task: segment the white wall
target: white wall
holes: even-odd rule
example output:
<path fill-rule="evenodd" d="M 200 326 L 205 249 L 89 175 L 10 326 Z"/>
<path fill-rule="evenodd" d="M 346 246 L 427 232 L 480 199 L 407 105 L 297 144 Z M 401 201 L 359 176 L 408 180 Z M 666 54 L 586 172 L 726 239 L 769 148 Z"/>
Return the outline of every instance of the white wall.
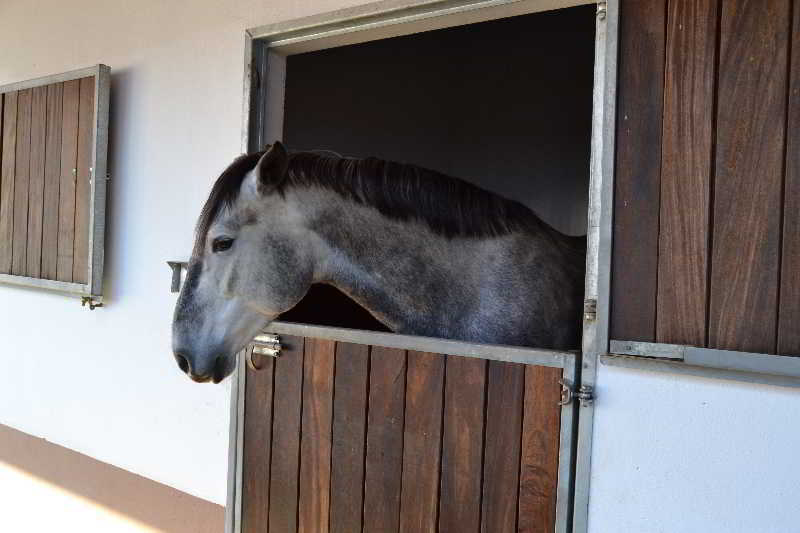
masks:
<path fill-rule="evenodd" d="M 214 178 L 240 152 L 244 29 L 360 3 L 352 0 L 169 0 L 108 1 L 4 0 L 0 2 L 0 85 L 104 62 L 112 67 L 110 173 L 107 245 L 107 307 L 90 312 L 74 298 L 0 285 L 0 422 L 215 502 L 224 504 L 226 484 L 229 386 L 195 385 L 179 372 L 170 352 L 170 320 L 175 297 L 168 292 L 170 273 L 165 260 L 188 257 L 195 218 Z"/>
<path fill-rule="evenodd" d="M 595 414 L 590 497 L 590 529 L 591 533 L 650 532 L 685 533 L 782 533 L 797 531 L 798 489 L 800 485 L 800 462 L 798 456 L 800 409 L 800 390 L 601 366 L 599 370 Z"/>

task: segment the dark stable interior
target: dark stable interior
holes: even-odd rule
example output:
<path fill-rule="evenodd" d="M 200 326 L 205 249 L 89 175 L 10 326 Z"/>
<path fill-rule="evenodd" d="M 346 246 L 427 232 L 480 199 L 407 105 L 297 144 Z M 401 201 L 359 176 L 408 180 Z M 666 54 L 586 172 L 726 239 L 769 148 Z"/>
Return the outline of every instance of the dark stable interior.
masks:
<path fill-rule="evenodd" d="M 588 5 L 456 27 L 290 56 L 287 60 L 283 139 L 290 150 L 331 150 L 346 156 L 377 157 L 419 165 L 458 177 L 525 204 L 556 229 L 572 235 L 585 234 L 588 196 L 595 25 L 594 5 Z M 278 318 L 284 321 L 381 331 L 389 331 L 364 309 L 333 287 L 317 284 L 297 306 Z"/>

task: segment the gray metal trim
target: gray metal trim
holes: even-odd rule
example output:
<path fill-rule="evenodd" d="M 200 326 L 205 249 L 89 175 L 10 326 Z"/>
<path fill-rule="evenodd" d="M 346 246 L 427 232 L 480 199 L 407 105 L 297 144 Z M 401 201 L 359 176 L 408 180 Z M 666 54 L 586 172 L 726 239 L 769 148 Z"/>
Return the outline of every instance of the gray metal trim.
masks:
<path fill-rule="evenodd" d="M 572 515 L 574 487 L 575 440 L 580 402 L 574 401 L 562 406 L 560 426 L 559 459 L 556 505 L 556 517 L 555 532 L 560 533 L 566 533 L 571 532 L 573 519 Z M 565 357 L 562 378 L 565 383 L 575 383 L 580 359 L 577 354 L 570 358 Z"/>
<path fill-rule="evenodd" d="M 796 388 L 800 388 L 800 378 L 786 375 L 770 374 L 749 371 L 718 368 L 693 364 L 672 360 L 648 358 L 639 356 L 617 355 L 610 354 L 601 356 L 602 365 L 649 371 L 661 372 L 713 379 L 719 379 L 766 385 Z"/>
<path fill-rule="evenodd" d="M 12 285 L 37 288 L 84 296 L 90 294 L 89 285 L 85 284 L 27 277 L 18 275 L 4 274 L 0 274 L 0 283 Z"/>
<path fill-rule="evenodd" d="M 724 371 L 728 370 L 760 374 L 768 374 L 796 378 L 800 378 L 800 356 L 776 355 L 716 349 L 679 345 L 625 341 L 611 341 L 610 350 L 611 354 L 627 355 L 654 358 L 668 358 L 680 360 L 687 365 L 701 366 Z"/>
<path fill-rule="evenodd" d="M 582 361 L 579 372 L 581 386 L 595 388 L 598 357 L 607 352 L 609 337 L 608 330 L 612 228 L 616 100 L 619 0 L 598 3 L 596 29 L 595 66 L 589 207 L 589 220 L 587 236 L 587 259 L 585 300 L 596 300 L 596 319 L 584 317 Z M 574 533 L 586 533 L 588 529 L 588 516 L 594 403 L 579 407 L 575 476 L 573 527 Z"/>
<path fill-rule="evenodd" d="M 225 511 L 225 533 L 239 533 L 241 529 L 241 497 L 244 415 L 245 402 L 244 398 L 246 387 L 246 350 L 237 357 L 237 365 L 234 373 L 231 377 L 230 416 L 229 423 L 229 440 L 227 486 L 227 493 Z"/>
<path fill-rule="evenodd" d="M 594 3 L 589 0 L 411 0 L 387 0 L 363 5 L 299 19 L 260 26 L 249 30 L 254 39 L 267 39 L 271 47 L 283 47 L 302 42 L 327 38 L 403 24 L 408 24 L 436 17 L 452 15 L 480 9 L 526 4 L 536 6 L 536 11 L 545 11 L 565 7 Z"/>
<path fill-rule="evenodd" d="M 476 358 L 560 368 L 565 368 L 565 362 L 573 359 L 576 354 L 571 352 L 499 345 L 481 344 L 435 338 L 343 328 L 310 325 L 285 322 L 273 322 L 265 328 L 265 332 L 278 334 L 308 337 L 410 350 Z"/>
<path fill-rule="evenodd" d="M 611 340 L 609 350 L 611 354 L 628 355 L 657 358 L 683 360 L 686 346 L 674 344 L 653 343 L 636 341 L 625 341 Z"/>
<path fill-rule="evenodd" d="M 41 77 L 2 85 L 0 85 L 0 94 L 56 83 L 73 80 L 95 75 L 98 70 L 98 65 L 75 70 Z"/>
<path fill-rule="evenodd" d="M 94 67 L 95 86 L 92 158 L 92 169 L 90 181 L 90 201 L 89 226 L 90 230 L 89 241 L 88 273 L 89 291 L 90 295 L 98 299 L 102 298 L 104 255 L 106 193 L 108 176 L 107 169 L 108 131 L 110 90 L 110 67 L 101 64 Z"/>

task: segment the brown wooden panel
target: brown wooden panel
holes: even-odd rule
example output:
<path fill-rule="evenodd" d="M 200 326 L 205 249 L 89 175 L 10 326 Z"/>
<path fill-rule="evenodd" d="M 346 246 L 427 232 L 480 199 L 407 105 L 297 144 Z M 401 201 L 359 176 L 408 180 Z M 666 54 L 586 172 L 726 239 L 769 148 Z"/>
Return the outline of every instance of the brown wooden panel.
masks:
<path fill-rule="evenodd" d="M 13 208 L 16 159 L 17 109 L 17 91 L 4 94 L 2 141 L 2 165 L 0 169 L 0 215 L 0 273 L 11 274 L 12 258 L 13 226 Z"/>
<path fill-rule="evenodd" d="M 512 532 L 516 530 L 519 480 L 520 453 L 525 376 L 525 367 L 520 364 L 490 361 L 488 371 L 486 422 L 486 438 L 483 477 L 482 532 Z"/>
<path fill-rule="evenodd" d="M 12 263 L 11 274 L 25 276 L 27 264 L 26 260 L 28 209 L 28 200 L 30 169 L 31 111 L 32 89 L 26 89 L 18 92 L 17 134 L 13 219 Z"/>
<path fill-rule="evenodd" d="M 44 188 L 44 180 L 46 148 L 46 120 L 47 86 L 40 86 L 32 89 L 31 113 L 31 134 L 28 207 L 27 226 L 26 265 L 26 273 L 28 277 L 39 278 L 41 270 L 41 258 Z"/>
<path fill-rule="evenodd" d="M 258 365 L 259 370 L 247 369 L 245 392 L 245 405 L 242 459 L 245 466 L 242 470 L 242 533 L 266 532 L 268 527 L 269 509 L 270 460 L 272 445 L 272 415 L 274 358 L 253 355 L 254 360 Z"/>
<path fill-rule="evenodd" d="M 366 441 L 366 420 L 368 393 L 369 349 L 364 345 L 337 342 L 336 350 L 332 444 L 330 532 L 335 533 L 361 532 L 362 520 L 364 477 L 364 461 Z"/>
<path fill-rule="evenodd" d="M 707 307 L 708 247 L 710 216 L 710 188 L 712 157 L 716 38 L 717 34 L 718 0 L 674 0 L 669 3 L 667 36 L 661 177 L 661 190 L 656 341 L 705 347 L 707 327 L 706 315 Z"/>
<path fill-rule="evenodd" d="M 781 198 L 784 156 L 787 62 L 790 5 L 788 0 L 766 0 L 759 2 L 739 0 L 723 0 L 722 5 L 714 200 L 709 329 L 709 347 L 774 354 L 776 345 L 778 270 L 779 264 Z"/>
<path fill-rule="evenodd" d="M 370 359 L 370 380 L 365 479 L 363 524 L 365 532 L 377 532 L 388 533 L 398 531 L 401 488 L 402 451 L 403 441 L 406 356 L 405 351 L 380 347 L 372 347 Z"/>
<path fill-rule="evenodd" d="M 75 191 L 76 179 L 78 123 L 80 92 L 80 80 L 72 80 L 64 83 L 62 109 L 63 113 L 59 195 L 59 217 L 57 271 L 57 279 L 61 281 L 72 281 L 74 244 L 75 204 Z"/>
<path fill-rule="evenodd" d="M 281 355 L 274 363 L 273 427 L 272 454 L 270 470 L 269 509 L 269 531 L 291 533 L 297 531 L 299 462 L 303 377 L 304 341 L 303 337 L 281 336 L 282 350 Z"/>
<path fill-rule="evenodd" d="M 614 211 L 610 326 L 612 338 L 631 340 L 654 341 L 655 332 L 658 255 L 658 237 L 665 41 L 665 0 L 620 0 L 619 65 L 615 191 Z"/>
<path fill-rule="evenodd" d="M 298 517 L 298 531 L 305 533 L 327 533 L 329 529 L 331 463 L 331 447 L 335 350 L 335 341 L 307 338 L 305 344 L 301 446 L 300 463 Z"/>
<path fill-rule="evenodd" d="M 41 263 L 41 277 L 47 279 L 57 279 L 58 225 L 59 201 L 59 190 L 61 155 L 62 107 L 63 83 L 57 83 L 47 86 L 47 109 L 46 154 L 44 179 L 43 224 Z"/>
<path fill-rule="evenodd" d="M 487 361 L 464 357 L 447 356 L 441 468 L 441 486 L 439 528 L 443 533 L 464 533 L 480 531 L 481 493 L 481 479 L 483 446 L 486 373 Z"/>
<path fill-rule="evenodd" d="M 518 531 L 528 533 L 551 533 L 555 527 L 561 407 L 557 403 L 560 392 L 559 380 L 562 375 L 562 369 L 536 366 L 525 366 L 525 388 L 519 496 Z"/>
<path fill-rule="evenodd" d="M 784 217 L 779 320 L 779 328 L 777 353 L 787 355 L 800 355 L 800 2 L 795 2 L 793 8 L 793 19 L 787 128 L 786 171 L 784 197 Z"/>
<path fill-rule="evenodd" d="M 73 262 L 73 281 L 80 283 L 87 283 L 88 269 L 88 263 L 90 192 L 94 113 L 94 76 L 80 79 L 80 105 L 78 121 L 77 156 L 77 172 L 75 198 L 75 224 Z"/>
<path fill-rule="evenodd" d="M 445 357 L 437 354 L 408 351 L 403 454 L 400 531 L 405 533 L 436 532 L 439 489 Z"/>

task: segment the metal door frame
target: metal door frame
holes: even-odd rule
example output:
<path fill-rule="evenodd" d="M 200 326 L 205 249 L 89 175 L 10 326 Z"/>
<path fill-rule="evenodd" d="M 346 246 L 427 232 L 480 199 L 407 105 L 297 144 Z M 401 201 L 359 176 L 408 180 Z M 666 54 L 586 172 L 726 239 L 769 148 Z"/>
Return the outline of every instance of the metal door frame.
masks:
<path fill-rule="evenodd" d="M 385 0 L 376 3 L 252 29 L 245 32 L 242 150 L 246 152 L 257 150 L 270 140 L 282 137 L 282 112 L 286 54 L 330 47 L 521 14 L 587 4 L 597 4 L 589 200 L 583 353 L 470 343 L 441 339 L 280 322 L 269 325 L 269 332 L 489 359 L 563 368 L 563 379 L 577 387 L 594 387 L 598 357 L 608 352 L 608 324 L 616 85 L 618 0 L 596 2 L 584 0 Z M 586 532 L 593 412 L 592 402 L 576 401 L 562 407 L 557 498 L 556 532 Z M 241 529 L 241 488 L 246 375 L 245 357 L 239 357 L 236 371 L 232 377 L 228 485 L 225 533 L 239 533 Z M 277 106 L 281 113 L 268 113 Z"/>

